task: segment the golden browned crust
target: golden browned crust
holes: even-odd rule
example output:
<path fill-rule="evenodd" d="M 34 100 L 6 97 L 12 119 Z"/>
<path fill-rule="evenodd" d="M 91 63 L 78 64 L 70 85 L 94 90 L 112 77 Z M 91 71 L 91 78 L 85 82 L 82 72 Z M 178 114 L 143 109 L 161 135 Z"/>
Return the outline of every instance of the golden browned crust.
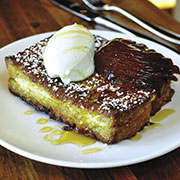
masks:
<path fill-rule="evenodd" d="M 171 101 L 171 99 L 174 93 L 174 90 L 171 88 L 169 82 L 163 89 L 162 94 L 161 92 L 161 96 L 156 96 L 156 97 L 152 102 L 152 108 L 150 116 L 151 114 L 151 116 L 153 115 L 160 110 L 162 106 L 166 104 L 170 101 Z"/>
<path fill-rule="evenodd" d="M 110 143 L 118 142 L 123 139 L 128 138 L 134 135 L 148 123 L 150 115 L 152 111 L 152 100 L 157 97 L 155 89 L 137 88 L 127 84 L 124 85 L 114 84 L 104 78 L 103 76 L 96 72 L 92 76 L 85 80 L 77 83 L 73 82 L 67 85 L 64 85 L 59 78 L 52 79 L 48 77 L 43 63 L 42 54 L 43 50 L 49 39 L 45 39 L 14 56 L 6 57 L 6 64 L 10 74 L 9 85 L 10 91 L 32 105 L 38 110 L 43 111 L 50 115 L 54 119 L 64 122 L 74 127 L 77 132 L 82 133 L 88 136 L 93 137 L 103 142 Z M 165 95 L 161 97 L 161 102 L 156 106 L 157 102 L 154 106 L 153 112 L 157 111 L 165 102 L 170 100 L 172 93 L 166 93 L 172 90 L 168 84 Z M 37 94 L 48 94 L 49 99 L 42 99 L 41 95 Z M 33 88 L 37 89 L 36 93 L 33 92 Z M 28 88 L 23 85 L 27 83 Z"/>
<path fill-rule="evenodd" d="M 46 39 L 24 51 L 19 53 L 15 56 L 6 57 L 6 61 L 16 66 L 20 66 L 21 71 L 25 74 L 34 82 L 42 86 L 54 96 L 58 99 L 63 101 L 64 100 L 68 100 L 72 101 L 75 105 L 79 107 L 81 106 L 91 112 L 96 111 L 96 110 L 108 116 L 114 116 L 118 113 L 134 108 L 138 106 L 150 98 L 151 91 L 147 89 L 141 89 L 133 88 L 128 85 L 116 85 L 112 84 L 104 78 L 99 74 L 95 72 L 92 76 L 85 80 L 80 82 L 73 82 L 67 85 L 63 84 L 59 78 L 55 78 L 53 79 L 48 76 L 45 69 L 44 64 L 43 66 L 42 52 L 48 40 Z"/>

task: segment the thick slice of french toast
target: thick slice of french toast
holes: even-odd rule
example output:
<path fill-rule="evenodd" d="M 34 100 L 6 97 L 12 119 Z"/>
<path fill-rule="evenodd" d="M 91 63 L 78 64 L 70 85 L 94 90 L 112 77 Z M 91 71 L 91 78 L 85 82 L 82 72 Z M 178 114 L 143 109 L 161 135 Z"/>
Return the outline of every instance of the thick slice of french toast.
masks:
<path fill-rule="evenodd" d="M 8 83 L 10 91 L 32 105 L 38 110 L 43 111 L 50 115 L 52 118 L 68 124 L 74 128 L 78 132 L 97 139 L 106 143 L 115 143 L 119 141 L 133 136 L 149 122 L 150 115 L 152 112 L 152 105 L 157 96 L 156 89 L 153 88 L 137 87 L 127 83 L 114 83 L 109 80 L 100 73 L 96 72 L 84 81 L 70 83 L 66 85 L 62 83 L 59 78 L 55 78 L 51 79 L 47 74 L 43 62 L 42 53 L 49 39 L 47 38 L 14 56 L 10 56 L 6 57 L 6 63 L 9 74 L 9 81 Z M 169 101 L 173 93 L 169 93 L 171 90 L 170 85 L 170 80 L 162 85 L 164 85 L 162 95 L 164 92 L 167 101 Z M 173 69 L 172 74 L 175 73 Z M 160 108 L 162 104 L 157 107 Z"/>

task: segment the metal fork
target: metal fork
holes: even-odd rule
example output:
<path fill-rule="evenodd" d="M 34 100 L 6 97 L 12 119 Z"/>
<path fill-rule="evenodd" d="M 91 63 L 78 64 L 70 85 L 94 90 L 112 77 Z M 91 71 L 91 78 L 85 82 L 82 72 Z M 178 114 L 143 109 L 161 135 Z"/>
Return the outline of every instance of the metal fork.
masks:
<path fill-rule="evenodd" d="M 95 11 L 115 11 L 123 15 L 137 24 L 154 34 L 164 39 L 176 44 L 179 44 L 180 36 L 180 35 L 176 33 L 159 26 L 152 24 L 146 21 L 139 18 L 138 18 L 130 13 L 124 10 L 123 9 L 116 6 L 113 6 L 106 4 L 101 0 L 82 0 L 88 7 Z"/>

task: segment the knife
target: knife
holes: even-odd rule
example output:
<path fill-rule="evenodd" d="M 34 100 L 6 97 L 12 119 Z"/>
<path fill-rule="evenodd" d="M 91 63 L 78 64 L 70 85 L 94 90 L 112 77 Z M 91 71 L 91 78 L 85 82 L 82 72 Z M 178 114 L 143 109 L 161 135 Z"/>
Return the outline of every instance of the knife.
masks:
<path fill-rule="evenodd" d="M 77 3 L 72 2 L 68 0 L 51 0 L 54 4 L 79 17 L 89 22 L 93 22 L 97 24 L 105 26 L 112 29 L 116 31 L 119 31 L 126 34 L 131 36 L 134 37 L 135 35 L 129 31 L 121 27 L 117 24 L 108 20 L 104 17 L 100 17 L 99 14 L 93 12 L 89 10 L 81 5 Z"/>
<path fill-rule="evenodd" d="M 134 15 L 123 9 L 117 6 L 107 4 L 100 0 L 82 0 L 87 6 L 88 7 L 92 10 L 96 12 L 108 11 L 112 11 L 117 12 L 123 15 L 130 20 L 134 22 L 140 26 L 144 28 L 152 33 L 153 33 L 160 36 L 165 35 L 173 37 L 180 40 L 180 34 L 178 34 L 162 27 L 158 25 L 154 24 L 151 23 Z"/>
<path fill-rule="evenodd" d="M 157 39 L 153 39 L 153 38 L 145 34 L 139 32 L 123 25 L 121 25 L 111 19 L 104 16 L 100 16 L 99 14 L 92 11 L 88 9 L 82 5 L 81 4 L 72 2 L 68 0 L 52 0 L 50 1 L 59 7 L 81 18 L 89 22 L 91 22 L 104 26 L 113 30 L 121 32 L 132 37 L 138 36 L 141 37 L 157 42 L 171 49 L 179 54 L 180 53 L 178 49 L 170 44 L 166 43 L 164 43 L 161 41 Z M 180 45 L 180 41 L 172 37 L 168 37 L 171 41 L 172 42 Z"/>

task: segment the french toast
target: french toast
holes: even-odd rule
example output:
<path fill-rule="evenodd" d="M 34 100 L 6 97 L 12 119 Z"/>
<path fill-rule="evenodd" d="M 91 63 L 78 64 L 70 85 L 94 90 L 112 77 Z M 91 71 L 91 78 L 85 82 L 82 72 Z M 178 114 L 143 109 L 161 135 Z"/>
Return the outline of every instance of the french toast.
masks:
<path fill-rule="evenodd" d="M 170 60 L 165 58 L 161 55 L 156 66 L 158 69 L 163 61 L 167 61 L 168 69 L 168 73 L 163 71 L 164 76 L 157 74 L 156 78 L 160 78 L 163 81 L 159 88 L 157 89 L 153 82 L 148 80 L 148 85 L 141 84 L 138 82 L 143 82 L 141 78 L 138 77 L 136 73 L 141 71 L 141 64 L 137 63 L 138 71 L 134 64 L 128 62 L 126 66 L 123 65 L 123 71 L 120 70 L 121 74 L 119 77 L 119 71 L 115 73 L 116 69 L 122 66 L 114 67 L 115 65 L 106 69 L 109 58 L 105 59 L 108 53 L 104 53 L 107 49 L 114 57 L 116 49 L 120 53 L 123 49 L 121 46 L 111 49 L 113 43 L 121 40 L 117 39 L 109 43 L 98 50 L 95 56 L 96 71 L 88 78 L 82 81 L 76 82 L 72 82 L 64 85 L 60 78 L 50 78 L 47 74 L 43 61 L 42 53 L 50 38 L 45 39 L 17 54 L 18 55 L 8 56 L 5 59 L 7 68 L 9 72 L 9 77 L 8 86 L 10 91 L 14 94 L 20 97 L 40 111 L 47 113 L 53 119 L 58 120 L 67 124 L 74 128 L 75 131 L 94 138 L 108 144 L 119 142 L 121 140 L 132 137 L 148 123 L 150 118 L 150 114 L 154 114 L 158 110 L 167 102 L 170 101 L 173 94 L 173 91 L 170 86 L 170 80 L 177 80 L 173 74 L 175 73 L 179 73 L 179 69 Z M 138 45 L 128 45 L 130 41 L 126 40 L 126 44 L 130 47 L 126 55 L 127 58 L 129 52 L 136 50 Z M 159 54 L 145 48 L 143 49 L 137 49 L 140 57 L 143 53 L 140 52 L 145 50 L 150 54 L 155 53 L 159 58 Z M 133 70 L 135 66 L 134 74 L 129 78 L 129 69 Z M 138 80 L 130 84 L 131 78 Z M 102 45 L 101 41 L 98 46 Z M 117 63 L 121 63 L 119 59 Z M 145 72 L 144 68 L 142 68 L 143 72 Z M 100 64 L 98 64 L 102 63 L 103 69 Z"/>

